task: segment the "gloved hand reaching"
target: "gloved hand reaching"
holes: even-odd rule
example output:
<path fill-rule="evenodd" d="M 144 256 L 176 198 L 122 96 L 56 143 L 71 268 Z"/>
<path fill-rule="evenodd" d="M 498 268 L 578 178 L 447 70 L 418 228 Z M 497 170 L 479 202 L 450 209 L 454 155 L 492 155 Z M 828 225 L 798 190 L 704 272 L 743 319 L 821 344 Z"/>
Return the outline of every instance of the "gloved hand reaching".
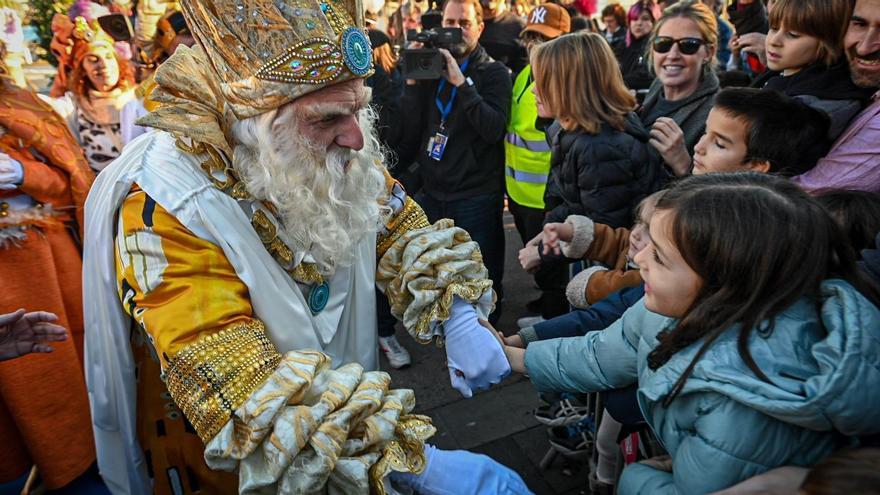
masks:
<path fill-rule="evenodd" d="M 466 397 L 471 397 L 474 390 L 486 389 L 504 379 L 511 371 L 508 361 L 498 340 L 491 331 L 480 324 L 475 310 L 472 304 L 460 299 L 456 296 L 453 301 L 450 316 L 444 323 L 445 342 L 449 372 L 452 386 Z"/>
<path fill-rule="evenodd" d="M 484 455 L 475 454 L 464 450 L 446 451 L 425 444 L 426 466 L 424 471 L 418 475 L 407 473 L 391 472 L 390 477 L 393 483 L 408 487 L 423 495 L 449 495 L 494 494 L 525 495 L 532 494 L 518 474 L 505 466 Z"/>

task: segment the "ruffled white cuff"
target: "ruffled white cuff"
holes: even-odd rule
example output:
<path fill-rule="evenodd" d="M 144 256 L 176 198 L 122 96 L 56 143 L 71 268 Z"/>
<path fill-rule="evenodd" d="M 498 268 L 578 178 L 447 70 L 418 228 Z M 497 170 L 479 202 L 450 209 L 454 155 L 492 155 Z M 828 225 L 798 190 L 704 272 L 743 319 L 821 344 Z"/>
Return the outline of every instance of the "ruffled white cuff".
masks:
<path fill-rule="evenodd" d="M 573 236 L 571 242 L 559 242 L 563 255 L 569 258 L 583 258 L 593 242 L 595 231 L 594 222 L 589 218 L 585 216 L 575 215 L 571 215 L 566 218 L 566 223 L 572 225 L 573 229 Z"/>
<path fill-rule="evenodd" d="M 385 493 L 385 477 L 393 470 L 418 473 L 424 468 L 424 441 L 436 432 L 429 418 L 409 414 L 416 402 L 412 390 L 389 390 L 390 378 L 385 372 L 364 372 L 359 364 L 349 364 L 332 371 L 328 356 L 318 352 L 300 351 L 286 353 L 274 374 L 234 412 L 233 416 L 206 445 L 205 458 L 209 468 L 239 472 L 239 491 L 243 493 L 309 493 L 326 491 L 342 493 Z"/>
<path fill-rule="evenodd" d="M 607 271 L 607 268 L 600 266 L 593 266 L 583 270 L 575 275 L 570 281 L 566 287 L 566 296 L 570 304 L 574 307 L 580 309 L 587 309 L 589 305 L 586 294 L 590 278 L 596 273 L 602 271 Z"/>

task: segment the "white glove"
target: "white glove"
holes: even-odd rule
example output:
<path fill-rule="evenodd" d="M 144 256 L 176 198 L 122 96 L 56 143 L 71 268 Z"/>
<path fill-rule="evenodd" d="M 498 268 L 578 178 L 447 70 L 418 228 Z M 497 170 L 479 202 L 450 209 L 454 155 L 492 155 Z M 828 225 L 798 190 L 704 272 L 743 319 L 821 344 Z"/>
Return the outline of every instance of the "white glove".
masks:
<path fill-rule="evenodd" d="M 501 464 L 486 456 L 461 450 L 445 451 L 425 444 L 426 464 L 425 470 L 419 475 L 392 471 L 390 475 L 392 482 L 411 488 L 421 495 L 449 495 L 494 494 L 527 495 L 532 494 L 518 474 Z"/>
<path fill-rule="evenodd" d="M 23 171 L 21 163 L 4 153 L 0 152 L 0 190 L 10 190 L 15 189 L 23 182 Z"/>
<path fill-rule="evenodd" d="M 465 397 L 471 397 L 474 390 L 486 389 L 504 379 L 511 371 L 510 365 L 498 340 L 489 330 L 480 324 L 473 305 L 454 296 L 449 318 L 443 323 L 448 366 L 452 386 Z M 460 371 L 464 376 L 460 376 L 456 371 Z"/>

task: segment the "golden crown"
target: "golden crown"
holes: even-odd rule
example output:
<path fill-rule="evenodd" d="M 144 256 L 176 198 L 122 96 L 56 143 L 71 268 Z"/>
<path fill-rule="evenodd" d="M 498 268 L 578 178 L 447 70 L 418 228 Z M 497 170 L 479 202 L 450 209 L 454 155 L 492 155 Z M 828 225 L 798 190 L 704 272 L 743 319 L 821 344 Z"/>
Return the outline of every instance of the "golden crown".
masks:
<path fill-rule="evenodd" d="M 246 118 L 278 107 L 291 100 L 329 84 L 369 76 L 373 70 L 371 46 L 363 28 L 363 6 L 361 0 L 194 0 L 180 3 L 192 33 L 202 47 L 218 79 L 223 96 L 238 118 Z"/>

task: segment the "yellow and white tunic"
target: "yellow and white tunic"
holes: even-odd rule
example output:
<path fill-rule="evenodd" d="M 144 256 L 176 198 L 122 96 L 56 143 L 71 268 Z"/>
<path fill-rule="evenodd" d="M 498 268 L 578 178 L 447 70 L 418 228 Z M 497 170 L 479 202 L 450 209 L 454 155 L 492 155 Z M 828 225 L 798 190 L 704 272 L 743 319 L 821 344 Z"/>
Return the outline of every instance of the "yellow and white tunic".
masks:
<path fill-rule="evenodd" d="M 357 262 L 337 270 L 329 281 L 331 298 L 324 310 L 313 316 L 304 299 L 302 270 L 308 254 L 285 252 L 274 229 L 267 229 L 262 204 L 238 201 L 219 189 L 201 167 L 208 155 L 183 150 L 169 133 L 153 132 L 136 139 L 94 185 L 88 201 L 84 274 L 88 382 L 101 471 L 114 493 L 146 493 L 151 477 L 157 492 L 174 493 L 240 491 L 363 493 L 388 489 L 384 481 L 389 471 L 420 471 L 423 441 L 434 432 L 427 418 L 410 414 L 416 402 L 411 390 L 391 390 L 388 374 L 373 371 L 378 363 L 374 287 L 385 290 L 394 312 L 417 341 L 430 342 L 449 313 L 454 294 L 474 303 L 484 316 L 491 310 L 493 294 L 475 242 L 448 220 L 429 226 L 420 208 L 389 178 L 389 200 L 396 213 L 382 231 L 357 245 Z M 214 475 L 199 461 L 204 455 L 208 468 L 239 472 L 237 487 Z M 131 327 L 148 342 L 131 356 Z M 160 372 L 168 392 L 156 378 Z"/>

